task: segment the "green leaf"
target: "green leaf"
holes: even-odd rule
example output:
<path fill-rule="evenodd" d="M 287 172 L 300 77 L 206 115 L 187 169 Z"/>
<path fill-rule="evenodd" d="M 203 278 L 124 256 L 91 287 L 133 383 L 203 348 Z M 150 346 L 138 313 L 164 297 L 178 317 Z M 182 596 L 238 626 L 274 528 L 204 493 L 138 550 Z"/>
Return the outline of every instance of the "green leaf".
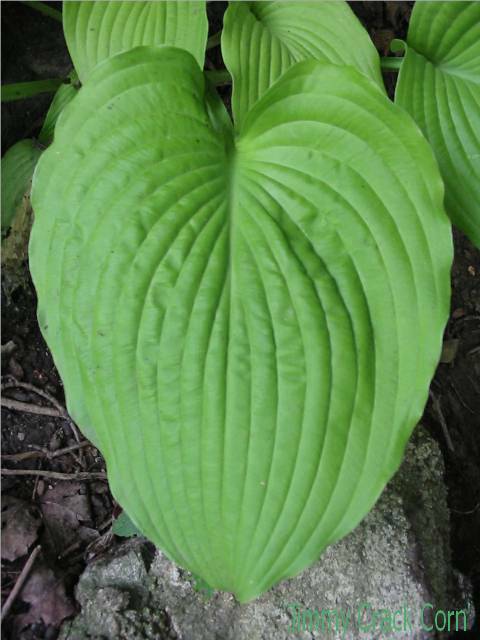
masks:
<path fill-rule="evenodd" d="M 424 407 L 430 380 L 438 360 L 449 307 L 449 273 L 452 257 L 451 227 L 442 207 L 443 185 L 430 148 L 409 115 L 390 102 L 369 79 L 352 68 L 309 60 L 293 66 L 254 106 L 235 140 L 223 104 L 215 97 L 191 54 L 176 48 L 133 49 L 98 66 L 58 122 L 53 145 L 42 156 L 33 181 L 34 220 L 29 259 L 39 301 L 39 322 L 63 379 L 69 408 L 80 426 L 94 426 L 98 444 L 106 459 L 112 492 L 145 534 L 181 566 L 202 577 L 211 588 L 232 591 L 244 602 L 314 562 L 325 547 L 349 532 L 367 513 L 400 463 L 406 442 Z"/>
<path fill-rule="evenodd" d="M 354 66 L 371 78 L 383 89 L 378 53 L 368 35 L 344 0 L 337 2 L 289 2 L 285 1 L 263 2 L 231 2 L 225 14 L 221 45 L 224 61 L 233 78 L 232 108 L 238 130 L 251 107 L 280 76 L 295 62 L 310 58 Z"/>
<path fill-rule="evenodd" d="M 411 114 L 433 147 L 446 186 L 445 201 L 446 209 L 454 224 L 464 231 L 476 245 L 480 247 L 480 2 L 415 2 L 408 33 L 406 54 L 399 76 L 394 100 Z"/>
<path fill-rule="evenodd" d="M 40 80 L 1 85 L 1 102 L 9 102 L 32 97 L 44 93 L 54 93 L 64 81 L 60 78 L 56 78 L 52 79 Z"/>
<path fill-rule="evenodd" d="M 63 5 L 64 32 L 68 48 L 76 70 L 80 79 L 83 83 L 90 72 L 99 62 L 120 52 L 142 45 L 172 45 L 189 50 L 203 69 L 208 29 L 205 1 L 180 1 L 175 0 L 155 2 L 147 1 L 123 1 L 113 1 L 88 2 L 80 1 L 66 1 Z"/>
<path fill-rule="evenodd" d="M 37 161 L 41 153 L 34 140 L 30 139 L 25 139 L 17 143 L 8 149 L 1 161 L 1 228 L 3 234 L 9 228 L 16 212 L 20 206 L 25 195 L 28 190 Z"/>
<path fill-rule="evenodd" d="M 141 536 L 143 535 L 133 522 L 131 520 L 124 510 L 114 521 L 112 527 L 112 533 L 120 537 L 126 537 Z"/>
<path fill-rule="evenodd" d="M 74 98 L 77 93 L 79 88 L 78 81 L 78 77 L 75 71 L 72 71 L 69 75 L 70 84 L 62 84 L 57 91 L 53 99 L 46 116 L 41 130 L 39 134 L 39 141 L 43 144 L 50 144 L 53 138 L 56 122 L 60 114 L 69 102 Z"/>
<path fill-rule="evenodd" d="M 60 22 L 62 22 L 62 13 L 43 2 L 37 0 L 32 1 L 25 1 L 22 3 L 43 14 Z"/>

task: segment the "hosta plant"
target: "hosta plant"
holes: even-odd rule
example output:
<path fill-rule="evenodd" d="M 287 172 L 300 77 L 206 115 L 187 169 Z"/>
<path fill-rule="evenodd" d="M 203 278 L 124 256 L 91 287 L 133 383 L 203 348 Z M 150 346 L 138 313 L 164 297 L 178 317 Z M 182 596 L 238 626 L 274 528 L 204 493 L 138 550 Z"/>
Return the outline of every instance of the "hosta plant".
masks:
<path fill-rule="evenodd" d="M 377 52 L 345 3 L 232 3 L 227 10 L 221 48 L 233 81 L 233 120 L 202 69 L 207 31 L 204 3 L 70 3 L 65 4 L 65 31 L 74 64 L 84 85 L 58 119 L 52 146 L 43 154 L 35 172 L 32 198 L 35 216 L 29 259 L 39 301 L 39 323 L 64 381 L 69 412 L 105 455 L 112 492 L 139 529 L 175 561 L 214 587 L 233 592 L 240 601 L 247 601 L 314 562 L 325 547 L 351 531 L 372 506 L 400 463 L 406 442 L 423 409 L 440 349 L 449 303 L 449 272 L 452 256 L 450 225 L 443 208 L 443 185 L 432 150 L 408 113 L 388 100 L 382 86 Z"/>
<path fill-rule="evenodd" d="M 480 2 L 416 2 L 412 15 L 406 43 L 394 42 L 394 48 L 406 48 L 406 54 L 400 71 L 394 100 L 408 110 L 417 122 L 434 149 L 446 187 L 445 206 L 453 222 L 467 234 L 474 244 L 480 247 Z"/>

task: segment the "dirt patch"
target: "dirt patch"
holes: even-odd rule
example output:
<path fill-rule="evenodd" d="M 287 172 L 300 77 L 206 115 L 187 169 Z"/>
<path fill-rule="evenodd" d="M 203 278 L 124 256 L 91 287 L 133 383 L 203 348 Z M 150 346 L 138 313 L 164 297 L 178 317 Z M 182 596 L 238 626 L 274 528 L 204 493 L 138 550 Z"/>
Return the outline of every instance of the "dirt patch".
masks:
<path fill-rule="evenodd" d="M 3 294 L 2 307 L 3 344 L 8 346 L 8 353 L 2 360 L 3 402 L 23 409 L 2 407 L 2 466 L 14 473 L 31 470 L 39 475 L 4 475 L 2 485 L 2 534 L 9 533 L 6 542 L 14 535 L 17 543 L 8 545 L 9 557 L 2 560 L 3 579 L 2 596 L 6 596 L 16 582 L 31 550 L 40 543 L 42 552 L 28 581 L 16 600 L 6 621 L 4 632 L 12 638 L 54 638 L 62 621 L 76 611 L 72 590 L 87 561 L 111 543 L 110 525 L 114 506 L 106 481 L 97 479 L 96 475 L 105 471 L 104 461 L 98 451 L 72 430 L 72 423 L 62 417 L 30 413 L 31 410 L 57 410 L 63 406 L 63 388 L 49 352 L 40 333 L 35 315 L 36 297 L 30 281 L 25 287 L 16 290 L 9 300 Z M 21 527 L 12 531 L 11 513 L 3 513 L 15 509 L 15 522 Z M 57 481 L 55 474 L 64 475 L 73 479 Z M 78 473 L 84 474 L 81 480 L 76 479 Z"/>
<path fill-rule="evenodd" d="M 452 293 L 451 316 L 445 332 L 444 345 L 449 345 L 444 350 L 445 362 L 438 366 L 431 388 L 432 397 L 425 412 L 424 422 L 440 443 L 445 458 L 452 526 L 452 548 L 456 567 L 473 581 L 476 611 L 480 611 L 480 254 L 462 234 L 455 232 L 455 257 L 452 273 Z"/>

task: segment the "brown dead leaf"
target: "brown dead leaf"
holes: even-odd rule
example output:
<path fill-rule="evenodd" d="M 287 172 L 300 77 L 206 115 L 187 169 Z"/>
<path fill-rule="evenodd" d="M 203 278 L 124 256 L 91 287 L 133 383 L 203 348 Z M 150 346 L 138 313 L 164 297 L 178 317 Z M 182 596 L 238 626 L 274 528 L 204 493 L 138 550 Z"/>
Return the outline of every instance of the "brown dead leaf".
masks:
<path fill-rule="evenodd" d="M 41 563 L 32 572 L 28 580 L 19 595 L 20 599 L 31 606 L 26 613 L 17 616 L 16 627 L 22 629 L 31 624 L 42 622 L 46 625 L 59 626 L 64 619 L 75 613 L 75 606 L 73 600 L 67 596 L 65 586 L 62 580 L 56 577 L 53 571 Z"/>
<path fill-rule="evenodd" d="M 9 496 L 4 496 L 2 500 L 1 522 L 2 536 L 2 543 L 1 556 L 3 560 L 13 561 L 27 554 L 30 547 L 36 540 L 41 521 L 40 515 L 34 506 L 22 500 Z"/>
<path fill-rule="evenodd" d="M 45 525 L 46 541 L 47 547 L 56 557 L 77 541 L 88 543 L 98 536 L 98 532 L 91 528 L 91 521 L 90 504 L 85 485 L 75 482 L 60 483 L 49 489 L 41 496 L 40 503 Z"/>

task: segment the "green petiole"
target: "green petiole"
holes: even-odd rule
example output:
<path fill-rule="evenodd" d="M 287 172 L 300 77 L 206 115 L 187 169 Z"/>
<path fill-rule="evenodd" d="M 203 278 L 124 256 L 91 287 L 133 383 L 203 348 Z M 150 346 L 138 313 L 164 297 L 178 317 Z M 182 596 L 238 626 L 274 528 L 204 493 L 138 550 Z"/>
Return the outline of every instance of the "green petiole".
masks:
<path fill-rule="evenodd" d="M 60 85 L 66 81 L 60 77 L 56 79 L 50 79 L 17 83 L 2 85 L 1 90 L 1 102 L 8 102 L 28 98 L 43 93 L 52 93 L 56 91 Z"/>
<path fill-rule="evenodd" d="M 32 1 L 28 1 L 24 0 L 24 4 L 37 11 L 41 13 L 62 23 L 62 13 L 59 11 L 49 6 L 42 2 Z"/>
<path fill-rule="evenodd" d="M 400 70 L 403 59 L 402 57 L 383 57 L 379 60 L 381 61 L 381 66 L 382 70 L 387 71 L 398 71 Z"/>
<path fill-rule="evenodd" d="M 216 86 L 231 84 L 232 81 L 230 73 L 225 69 L 220 70 L 206 70 L 205 73 L 208 79 Z"/>

